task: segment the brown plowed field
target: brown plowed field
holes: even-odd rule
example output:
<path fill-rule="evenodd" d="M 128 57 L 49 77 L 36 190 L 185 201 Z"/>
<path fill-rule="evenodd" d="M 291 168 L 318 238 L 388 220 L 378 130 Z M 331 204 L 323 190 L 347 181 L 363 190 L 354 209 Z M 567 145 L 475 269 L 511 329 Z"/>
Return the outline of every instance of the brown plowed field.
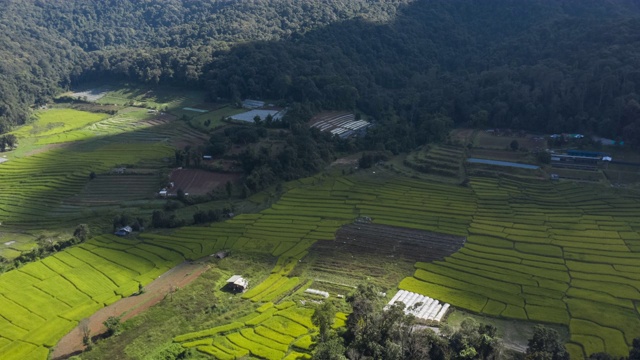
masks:
<path fill-rule="evenodd" d="M 381 257 L 391 257 L 412 262 L 423 261 L 427 262 L 441 259 L 457 251 L 463 246 L 465 241 L 464 237 L 391 226 L 374 224 L 347 224 L 336 232 L 336 242 L 324 241 L 316 243 L 319 251 L 336 251 L 350 253 L 355 255 L 368 254 L 377 254 Z"/>
<path fill-rule="evenodd" d="M 309 257 L 305 259 L 307 275 L 323 283 L 313 286 L 332 292 L 339 292 L 338 288 L 333 288 L 325 283 L 344 284 L 350 286 L 356 285 L 366 280 L 372 281 L 385 288 L 392 288 L 403 278 L 411 274 L 415 262 L 420 261 L 428 262 L 441 259 L 457 251 L 463 246 L 466 239 L 462 237 L 419 230 L 383 225 L 363 223 L 356 223 L 344 226 L 337 231 L 335 241 L 317 241 L 311 248 Z"/>
<path fill-rule="evenodd" d="M 241 174 L 219 173 L 196 169 L 175 169 L 170 176 L 170 181 L 174 182 L 174 186 L 169 193 L 175 195 L 178 189 L 182 189 L 186 193 L 193 195 L 203 195 L 221 186 L 223 186 L 229 181 L 233 182 L 241 178 Z"/>

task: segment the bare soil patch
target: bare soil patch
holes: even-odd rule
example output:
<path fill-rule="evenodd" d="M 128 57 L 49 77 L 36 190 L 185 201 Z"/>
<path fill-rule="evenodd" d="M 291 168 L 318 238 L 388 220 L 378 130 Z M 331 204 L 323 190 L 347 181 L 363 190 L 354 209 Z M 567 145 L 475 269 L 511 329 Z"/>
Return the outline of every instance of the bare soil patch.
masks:
<path fill-rule="evenodd" d="M 184 262 L 170 270 L 145 287 L 145 292 L 142 294 L 125 298 L 100 310 L 88 318 L 90 328 L 92 336 L 100 335 L 106 332 L 103 322 L 112 316 L 121 316 L 121 320 L 125 321 L 145 311 L 162 300 L 177 288 L 184 287 L 193 281 L 204 272 L 208 268 L 205 264 L 201 263 Z M 69 333 L 62 339 L 58 342 L 51 355 L 51 359 L 65 359 L 82 352 L 85 348 L 82 341 L 83 335 L 81 328 L 78 326 Z"/>
<path fill-rule="evenodd" d="M 352 155 L 354 156 L 350 156 L 337 159 L 329 165 L 332 166 L 349 165 L 353 166 L 358 164 L 359 158 L 358 156 Z"/>
<path fill-rule="evenodd" d="M 497 149 L 508 149 L 512 141 L 515 140 L 519 143 L 519 147 L 530 150 L 541 150 L 547 148 L 547 141 L 542 137 L 524 133 L 511 133 L 505 132 L 495 133 L 497 132 L 491 133 L 484 131 L 479 131 L 476 136 L 474 145 L 475 147 Z"/>
<path fill-rule="evenodd" d="M 520 161 L 526 161 L 529 155 L 523 152 L 505 150 L 485 149 L 472 149 L 470 152 L 470 157 L 476 157 L 486 159 L 509 161 L 517 162 Z"/>
<path fill-rule="evenodd" d="M 473 129 L 457 129 L 452 131 L 450 135 L 452 140 L 457 141 L 463 145 L 465 145 L 472 142 L 473 141 L 472 136 L 475 130 Z"/>
<path fill-rule="evenodd" d="M 221 186 L 223 186 L 229 181 L 233 182 L 239 179 L 241 176 L 240 174 L 212 172 L 198 169 L 175 169 L 170 176 L 170 181 L 174 183 L 174 187 L 169 192 L 169 194 L 174 195 L 176 194 L 178 189 L 181 189 L 186 193 L 193 195 L 203 195 Z"/>
<path fill-rule="evenodd" d="M 146 172 L 134 173 L 135 170 L 143 171 L 147 169 L 134 169 L 130 172 L 128 168 L 126 175 L 100 175 L 86 184 L 81 191 L 65 200 L 68 203 L 78 205 L 95 206 L 100 205 L 117 204 L 125 201 L 149 199 L 154 197 L 162 183 L 160 178 L 152 172 Z"/>
<path fill-rule="evenodd" d="M 364 281 L 371 281 L 384 288 L 393 288 L 403 278 L 413 271 L 415 262 L 420 261 L 428 262 L 441 259 L 459 250 L 465 242 L 465 237 L 455 236 L 399 227 L 375 224 L 357 223 L 344 226 L 337 231 L 335 241 L 317 241 L 311 248 L 300 269 L 306 268 L 306 275 L 317 280 L 313 287 L 333 293 L 344 294 L 346 287 L 354 286 Z"/>
<path fill-rule="evenodd" d="M 97 87 L 99 88 L 90 89 L 82 91 L 78 91 L 71 94 L 72 97 L 80 99 L 86 99 L 86 101 L 96 101 L 105 96 L 110 90 L 108 87 Z"/>
<path fill-rule="evenodd" d="M 24 156 L 25 157 L 31 156 L 51 150 L 56 149 L 67 147 L 70 143 L 57 143 L 53 144 L 50 144 L 44 145 L 32 150 L 25 153 Z"/>
<path fill-rule="evenodd" d="M 357 223 L 344 226 L 336 232 L 336 241 L 330 242 L 323 241 L 317 243 L 319 251 L 323 249 L 358 254 L 375 254 L 383 258 L 396 258 L 412 262 L 423 261 L 428 262 L 441 259 L 456 252 L 464 245 L 466 238 L 458 236 L 437 233 L 420 230 L 383 225 L 368 223 Z"/>

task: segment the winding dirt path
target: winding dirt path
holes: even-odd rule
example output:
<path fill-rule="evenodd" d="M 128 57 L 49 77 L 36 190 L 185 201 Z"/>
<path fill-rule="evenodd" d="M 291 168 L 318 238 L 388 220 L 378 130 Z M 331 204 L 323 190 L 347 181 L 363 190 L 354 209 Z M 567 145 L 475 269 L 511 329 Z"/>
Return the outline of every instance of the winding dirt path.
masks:
<path fill-rule="evenodd" d="M 140 295 L 124 298 L 108 306 L 101 309 L 88 318 L 90 328 L 92 337 L 98 335 L 102 334 L 107 330 L 102 323 L 111 316 L 121 316 L 122 321 L 129 319 L 143 312 L 159 302 L 170 292 L 174 289 L 183 287 L 193 281 L 209 268 L 202 262 L 183 262 L 162 275 L 144 288 L 145 292 Z M 60 340 L 54 349 L 51 358 L 55 360 L 67 358 L 80 353 L 84 350 L 82 329 L 78 326 Z"/>

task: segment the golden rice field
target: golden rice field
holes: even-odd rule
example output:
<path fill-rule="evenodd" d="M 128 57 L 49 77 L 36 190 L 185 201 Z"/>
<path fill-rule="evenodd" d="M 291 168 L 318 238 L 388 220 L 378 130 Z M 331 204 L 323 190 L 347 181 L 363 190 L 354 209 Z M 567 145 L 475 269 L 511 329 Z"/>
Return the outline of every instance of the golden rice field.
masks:
<path fill-rule="evenodd" d="M 638 198 L 630 194 L 621 195 L 601 188 L 541 182 L 523 183 L 505 180 L 473 179 L 470 187 L 434 184 L 408 179 L 383 176 L 377 179 L 336 178 L 310 178 L 296 185 L 269 209 L 208 227 L 192 227 L 180 229 L 169 235 L 146 234 L 134 241 L 106 236 L 0 276 L 2 326 L 0 332 L 4 344 L 0 352 L 6 358 L 42 358 L 50 346 L 81 317 L 115 300 L 185 258 L 196 258 L 227 247 L 238 251 L 270 253 L 282 259 L 270 277 L 245 295 L 246 301 L 268 303 L 276 301 L 303 285 L 305 280 L 287 275 L 296 259 L 303 258 L 313 241 L 332 241 L 338 228 L 360 216 L 369 216 L 378 223 L 467 236 L 467 242 L 460 251 L 442 261 L 431 263 L 417 263 L 415 273 L 401 282 L 399 288 L 421 293 L 470 311 L 500 317 L 566 325 L 570 329 L 571 341 L 568 345 L 574 359 L 600 350 L 623 356 L 634 337 L 640 335 L 640 318 L 635 306 L 640 297 Z M 268 347 L 271 343 L 255 335 L 264 321 L 283 322 L 280 310 L 271 310 L 253 322 L 221 331 L 209 331 L 205 340 L 196 335 L 188 345 L 213 353 L 221 351 L 234 355 L 244 351 L 263 357 L 276 357 L 293 350 L 286 346 Z M 217 342 L 232 342 L 235 347 L 226 348 Z M 312 331 L 307 326 L 298 338 Z M 248 342 L 261 345 L 253 351 Z"/>
<path fill-rule="evenodd" d="M 308 279 L 290 272 L 316 241 L 334 241 L 336 230 L 362 216 L 371 217 L 374 223 L 436 232 L 467 237 L 464 248 L 440 261 L 415 263 L 415 270 L 398 284 L 399 288 L 426 295 L 478 314 L 568 326 L 571 338 L 567 346 L 574 360 L 602 350 L 623 357 L 634 338 L 640 336 L 640 318 L 637 307 L 640 297 L 640 197 L 636 193 L 565 182 L 472 178 L 467 187 L 434 183 L 379 172 L 375 175 L 362 173 L 346 177 L 317 176 L 288 184 L 288 190 L 277 203 L 257 214 L 247 214 L 207 227 L 186 227 L 167 234 L 145 233 L 134 240 L 102 236 L 0 276 L 0 356 L 4 359 L 45 359 L 51 347 L 83 318 L 102 307 L 132 293 L 184 259 L 196 259 L 222 249 L 270 254 L 280 260 L 269 277 L 242 297 L 246 301 L 263 305 L 254 317 L 236 321 L 219 328 L 199 330 L 189 334 L 175 334 L 175 341 L 217 358 L 249 355 L 266 359 L 309 355 L 313 331 L 308 308 L 280 305 L 286 297 L 309 286 Z M 60 148 L 9 161 L 0 165 L 0 218 L 3 226 L 45 228 L 77 215 L 77 209 L 60 205 L 84 187 L 89 171 L 105 171 L 121 163 L 152 162 L 172 155 L 172 148 L 163 142 L 150 141 L 150 134 L 138 133 L 125 142 L 99 142 L 72 152 Z M 58 123 L 55 111 L 37 126 L 20 130 L 50 139 L 75 131 Z M 118 119 L 83 116 L 72 127 L 84 129 L 117 126 Z"/>

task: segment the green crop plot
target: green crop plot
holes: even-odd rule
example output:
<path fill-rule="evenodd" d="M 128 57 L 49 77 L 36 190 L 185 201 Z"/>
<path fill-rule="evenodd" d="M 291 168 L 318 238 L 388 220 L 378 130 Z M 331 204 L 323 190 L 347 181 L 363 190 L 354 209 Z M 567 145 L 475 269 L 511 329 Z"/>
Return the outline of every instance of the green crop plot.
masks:
<path fill-rule="evenodd" d="M 227 360 L 232 360 L 236 359 L 236 356 L 228 353 L 216 347 L 208 345 L 202 345 L 197 347 L 197 350 L 205 354 L 211 355 L 215 357 L 216 359 Z"/>
<path fill-rule="evenodd" d="M 293 345 L 297 348 L 303 349 L 309 351 L 311 350 L 314 344 L 314 342 L 311 335 L 306 335 L 304 336 L 303 336 L 293 343 Z"/>
<path fill-rule="evenodd" d="M 278 312 L 277 314 L 293 321 L 304 326 L 310 329 L 315 327 L 311 321 L 311 318 L 315 310 L 309 308 L 289 307 L 289 308 Z"/>
<path fill-rule="evenodd" d="M 552 323 L 571 324 L 571 354 L 581 358 L 594 349 L 617 349 L 614 353 L 625 354 L 640 321 L 633 305 L 640 294 L 640 262 L 626 242 L 636 238 L 635 220 L 637 205 L 628 206 L 630 199 L 608 192 L 570 184 L 534 183 L 521 183 L 514 180 L 474 179 L 470 183 L 477 199 L 477 211 L 470 225 L 467 246 L 442 262 L 415 265 L 418 269 L 412 278 L 401 281 L 400 288 L 424 294 L 466 309 L 490 315 Z M 606 330 L 607 338 L 599 340 L 594 330 L 586 331 L 584 324 L 577 332 L 574 318 L 589 322 Z M 604 210 L 609 215 L 600 215 Z"/>
<path fill-rule="evenodd" d="M 249 351 L 246 349 L 237 346 L 231 342 L 225 337 L 217 337 L 213 339 L 213 345 L 219 349 L 233 356 L 233 358 L 242 358 L 249 355 Z"/>
<path fill-rule="evenodd" d="M 289 302 L 272 305 L 303 288 L 308 279 L 294 268 L 317 240 L 331 243 L 341 225 L 351 223 L 358 217 L 371 217 L 374 224 L 388 224 L 468 236 L 463 248 L 449 257 L 429 263 L 417 263 L 414 275 L 403 272 L 399 288 L 419 293 L 473 312 L 507 318 L 570 325 L 573 354 L 601 348 L 622 355 L 640 330 L 640 319 L 634 305 L 640 300 L 640 257 L 627 242 L 637 241 L 639 228 L 636 198 L 625 198 L 619 194 L 573 184 L 472 178 L 468 187 L 430 183 L 386 174 L 373 179 L 356 174 L 347 178 L 316 177 L 297 182 L 275 205 L 254 216 L 243 215 L 208 227 L 183 228 L 160 234 L 149 232 L 128 244 L 110 236 L 101 237 L 20 270 L 0 276 L 0 315 L 9 325 L 0 327 L 0 337 L 12 340 L 6 347 L 20 341 L 35 344 L 35 337 L 43 350 L 53 341 L 33 331 L 59 318 L 73 322 L 117 298 L 134 292 L 138 282 L 145 284 L 161 272 L 185 259 L 197 259 L 222 249 L 273 255 L 280 257 L 272 273 L 262 283 L 250 278 L 251 287 L 239 299 L 260 309 L 237 323 L 177 336 L 174 340 L 216 357 L 252 356 L 266 358 L 291 356 L 293 345 L 300 354 L 311 347 L 308 336 L 315 332 L 309 317 L 312 311 Z M 0 216 L 9 211 L 7 222 L 21 222 L 14 210 L 26 219 L 41 216 L 86 184 L 86 174 L 71 169 L 71 159 L 87 169 L 107 169 L 121 161 L 136 161 L 141 155 L 151 161 L 160 153 L 171 157 L 171 149 L 161 144 L 130 144 L 110 144 L 88 152 L 92 157 L 60 153 L 62 161 L 47 152 L 0 165 L 0 179 L 13 186 L 26 177 L 29 190 L 15 196 L 3 195 L 10 187 L 0 182 Z M 52 178 L 65 174 L 69 182 L 49 185 L 36 175 L 44 173 Z M 29 192 L 45 192 L 59 189 L 64 195 L 55 195 L 41 203 Z M 35 309 L 26 303 L 26 294 L 33 294 Z M 385 253 L 387 242 L 379 242 L 375 250 Z M 592 329 L 605 329 L 601 337 L 580 321 L 589 323 Z M 5 289 L 20 289 L 25 294 L 8 294 Z M 329 265 L 337 278 L 346 274 Z M 47 299 L 61 309 L 50 311 Z M 22 170 L 21 161 L 26 163 L 31 172 Z"/>
<path fill-rule="evenodd" d="M 71 109 L 52 109 L 36 113 L 37 119 L 34 123 L 22 127 L 12 133 L 17 136 L 19 140 L 25 138 L 37 138 L 39 143 L 45 144 L 50 143 L 51 139 L 60 134 L 70 132 L 74 130 L 79 129 L 107 118 L 107 114 L 85 112 Z M 85 139 L 91 137 L 90 133 L 88 137 L 79 137 L 73 140 Z"/>
<path fill-rule="evenodd" d="M 275 316 L 262 323 L 262 325 L 273 330 L 281 333 L 287 335 L 294 337 L 298 337 L 307 333 L 308 329 L 303 326 L 284 317 L 279 316 Z"/>
<path fill-rule="evenodd" d="M 154 256 L 138 248 L 138 255 L 147 255 L 146 257 L 128 253 L 128 248 L 115 249 L 108 246 L 113 239 L 115 244 L 118 240 L 110 235 L 92 240 L 80 246 L 56 254 L 38 262 L 27 264 L 23 268 L 0 275 L 0 316 L 0 337 L 10 339 L 11 343 L 4 345 L 0 350 L 3 359 L 21 359 L 24 354 L 21 350 L 17 351 L 16 346 L 26 343 L 34 344 L 29 354 L 48 354 L 48 348 L 52 347 L 82 319 L 90 315 L 102 307 L 121 299 L 116 293 L 127 296 L 138 290 L 139 281 L 134 280 L 142 275 L 152 279 L 159 275 L 158 270 L 147 258 Z M 159 260 L 169 266 L 176 265 L 177 261 Z M 160 273 L 165 272 L 168 268 L 161 269 Z M 145 280 L 142 284 L 147 284 L 151 280 Z"/>
<path fill-rule="evenodd" d="M 292 343 L 295 339 L 294 337 L 286 335 L 262 326 L 260 326 L 255 328 L 255 332 L 260 335 L 264 337 L 272 340 L 281 344 L 287 345 Z"/>
<path fill-rule="evenodd" d="M 244 324 L 237 322 L 226 325 L 216 327 L 196 332 L 186 334 L 175 337 L 173 341 L 180 342 L 207 337 L 215 335 L 219 333 L 225 332 L 233 330 L 238 329 L 244 326 Z"/>
<path fill-rule="evenodd" d="M 247 328 L 240 331 L 241 335 L 247 339 L 255 343 L 277 350 L 284 352 L 287 352 L 288 348 L 288 345 L 282 344 L 274 341 L 268 338 L 262 336 L 258 334 L 252 329 Z"/>
<path fill-rule="evenodd" d="M 285 306 L 274 307 L 272 303 L 267 303 L 256 311 L 245 323 L 236 322 L 214 328 L 177 336 L 173 340 L 188 348 L 195 347 L 201 352 L 218 358 L 241 357 L 250 354 L 256 357 L 268 359 L 284 359 L 286 354 L 295 353 L 305 358 L 310 355 L 306 352 L 312 348 L 313 342 L 308 329 L 312 327 L 311 318 L 314 309 L 298 307 L 292 301 L 287 301 Z M 298 351 L 293 351 L 294 347 Z"/>

